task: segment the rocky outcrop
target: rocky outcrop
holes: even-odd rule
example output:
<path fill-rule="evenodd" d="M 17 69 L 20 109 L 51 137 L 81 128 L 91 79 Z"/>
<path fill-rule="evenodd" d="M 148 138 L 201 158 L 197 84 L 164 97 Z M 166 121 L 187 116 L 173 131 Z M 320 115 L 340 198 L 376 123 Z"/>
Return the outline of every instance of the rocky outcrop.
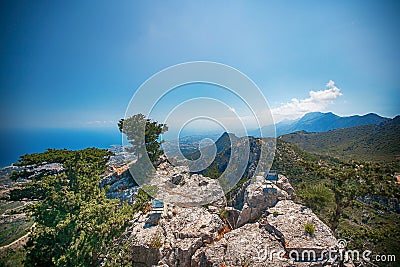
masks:
<path fill-rule="evenodd" d="M 287 251 L 280 241 L 273 236 L 266 230 L 264 226 L 256 222 L 251 224 L 247 224 L 224 235 L 224 237 L 210 246 L 204 247 L 196 251 L 192 258 L 191 266 L 229 266 L 233 267 L 238 266 L 250 266 L 254 267 L 275 266 L 279 267 L 294 266 L 321 266 L 321 263 L 303 262 L 297 262 L 292 259 L 288 258 Z"/>
<path fill-rule="evenodd" d="M 291 253 L 292 249 L 285 244 L 281 239 L 270 233 L 270 225 L 265 225 L 257 223 L 251 223 L 243 226 L 230 232 L 225 234 L 223 238 L 209 246 L 200 248 L 192 257 L 191 266 L 247 266 L 259 267 L 270 266 L 300 266 L 340 266 L 339 262 L 335 259 L 311 260 L 299 260 L 293 252 Z M 318 247 L 310 247 L 308 251 L 304 255 L 312 254 L 313 250 L 318 251 Z"/>
<path fill-rule="evenodd" d="M 323 266 L 339 266 L 340 262 L 336 257 L 338 250 L 338 243 L 331 230 L 307 207 L 297 204 L 290 200 L 283 200 L 278 202 L 273 208 L 269 208 L 265 213 L 267 216 L 258 223 L 248 223 L 225 234 L 223 238 L 209 246 L 199 249 L 192 258 L 191 266 Z M 308 234 L 305 230 L 305 223 L 311 223 L 316 231 L 312 234 Z M 332 252 L 330 259 L 329 252 Z"/>
<path fill-rule="evenodd" d="M 270 207 L 273 207 L 278 201 L 286 199 L 291 199 L 294 195 L 294 190 L 289 183 L 287 178 L 280 174 L 279 179 L 276 183 L 270 181 L 266 181 L 263 176 L 257 176 L 255 180 L 248 185 L 245 191 L 244 200 L 244 204 L 237 222 L 237 226 L 239 227 L 249 222 L 253 222 L 258 219 L 265 210 Z M 286 191 L 283 188 L 287 189 L 290 193 L 290 194 Z"/>
<path fill-rule="evenodd" d="M 325 224 L 308 208 L 289 200 L 281 200 L 273 207 L 267 210 L 269 214 L 266 221 L 271 233 L 281 240 L 289 254 L 291 253 L 295 256 L 298 255 L 301 259 L 301 255 L 304 250 L 310 250 L 310 249 L 316 253 L 315 258 L 323 257 L 328 255 L 321 255 L 321 251 L 333 250 L 338 248 L 337 241 L 333 234 L 332 230 Z M 306 233 L 305 226 L 307 223 L 311 224 L 316 229 L 311 233 Z"/>
<path fill-rule="evenodd" d="M 276 183 L 277 187 L 284 191 L 288 194 L 290 199 L 294 199 L 296 196 L 295 191 L 291 184 L 290 183 L 288 178 L 281 174 L 278 174 L 278 180 Z"/>
<path fill-rule="evenodd" d="M 188 166 L 174 166 L 170 164 L 165 156 L 161 156 L 158 166 L 153 178 L 143 185 L 152 187 L 149 188 L 157 188 L 156 193 L 153 197 L 163 200 L 168 203 L 174 203 L 183 207 L 198 206 L 210 204 L 222 208 L 226 206 L 226 199 L 222 188 L 217 180 L 206 177 L 200 174 L 190 174 Z M 109 187 L 106 193 L 107 197 L 112 198 L 118 198 L 122 201 L 126 201 L 129 203 L 133 203 L 135 199 L 135 195 L 139 188 L 139 186 L 130 172 L 136 161 L 125 162 L 120 157 L 116 161 L 113 156 L 111 159 L 106 175 L 100 180 L 99 185 L 102 188 Z"/>
<path fill-rule="evenodd" d="M 209 178 L 199 174 L 190 174 L 188 166 L 174 166 L 165 159 L 158 167 L 154 177 L 149 184 L 157 187 L 158 188 L 156 196 L 157 199 L 162 199 L 168 203 L 173 203 L 182 207 L 186 207 L 207 205 L 211 205 L 222 208 L 226 206 L 226 199 L 222 188 L 219 184 L 218 180 Z"/>
<path fill-rule="evenodd" d="M 257 223 L 252 224 L 247 224 L 224 235 L 222 239 L 210 246 L 199 249 L 192 258 L 191 266 L 266 266 L 266 255 L 269 250 L 280 251 L 284 251 L 281 243 L 272 236 Z M 278 265 L 279 261 L 277 259 L 273 259 L 268 262 L 271 266 L 287 266 L 287 262 L 288 261 L 284 261 L 285 265 Z"/>
<path fill-rule="evenodd" d="M 130 251 L 130 260 L 137 266 L 260 266 L 338 266 L 338 262 L 332 261 L 323 254 L 324 250 L 337 249 L 337 242 L 331 230 L 308 208 L 293 202 L 295 191 L 285 176 L 278 175 L 278 181 L 267 181 L 262 174 L 254 179 L 244 184 L 243 193 L 243 208 L 226 207 L 226 200 L 222 189 L 217 180 L 198 174 L 191 174 L 187 166 L 174 166 L 162 158 L 153 178 L 147 185 L 157 188 L 154 197 L 163 201 L 163 208 L 154 209 L 148 214 L 138 214 L 124 236 L 128 236 Z M 118 198 L 124 195 L 120 194 L 131 188 L 129 168 L 122 166 L 111 170 L 100 182 L 101 187 L 110 186 L 108 195 L 115 193 Z M 312 234 L 306 233 L 305 226 L 309 222 L 316 229 Z M 312 253 L 305 258 L 304 252 Z"/>
<path fill-rule="evenodd" d="M 193 207 L 183 208 L 173 205 L 166 205 L 164 214 L 161 217 L 158 225 L 150 227 L 146 227 L 147 216 L 141 216 L 128 231 L 132 236 L 132 261 L 135 263 L 144 263 L 144 266 L 148 266 L 160 264 L 166 264 L 169 266 L 191 266 L 191 259 L 194 253 L 200 248 L 213 242 L 217 239 L 224 226 L 223 222 L 218 215 L 210 213 L 204 207 Z"/>
<path fill-rule="evenodd" d="M 339 266 L 337 262 L 327 257 L 322 251 L 337 250 L 337 242 L 331 230 L 309 209 L 290 200 L 295 194 L 286 177 L 280 176 L 276 183 L 267 182 L 264 178 L 259 177 L 246 188 L 245 208 L 241 211 L 229 206 L 222 209 L 211 204 L 206 208 L 202 207 L 178 206 L 182 203 L 172 204 L 164 202 L 164 209 L 159 215 L 157 223 L 148 224 L 154 214 L 140 215 L 128 232 L 131 237 L 132 261 L 140 266 L 161 265 L 166 266 L 291 266 Z M 170 178 L 188 182 L 193 176 L 182 174 L 177 178 L 177 169 L 171 169 L 167 166 L 161 171 Z M 315 228 L 315 233 L 307 234 L 305 230 L 305 223 L 311 223 Z M 196 175 L 193 180 L 200 188 Z"/>
<path fill-rule="evenodd" d="M 129 203 L 133 203 L 135 199 L 135 194 L 139 188 L 138 184 L 134 180 L 129 170 L 130 166 L 136 161 L 133 161 L 129 163 L 121 166 L 117 165 L 109 165 L 108 171 L 106 175 L 100 180 L 99 184 L 100 188 L 104 188 L 110 186 L 105 195 L 109 198 L 117 198 L 122 201 L 126 201 Z"/>

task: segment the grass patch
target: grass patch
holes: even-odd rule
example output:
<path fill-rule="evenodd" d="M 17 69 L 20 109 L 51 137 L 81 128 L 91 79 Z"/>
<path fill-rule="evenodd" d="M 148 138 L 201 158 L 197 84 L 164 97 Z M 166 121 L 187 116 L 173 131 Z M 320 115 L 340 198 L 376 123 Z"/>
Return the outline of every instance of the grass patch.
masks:
<path fill-rule="evenodd" d="M 309 222 L 307 222 L 304 227 L 305 228 L 305 232 L 310 235 L 313 235 L 315 232 L 315 228 L 313 224 Z"/>
<path fill-rule="evenodd" d="M 9 267 L 15 267 L 24 266 L 23 262 L 24 262 L 26 256 L 26 252 L 24 248 L 20 248 L 15 250 L 13 249 L 8 249 L 0 250 L 0 266 Z"/>
<path fill-rule="evenodd" d="M 12 201 L 0 200 L 0 214 L 3 214 L 8 210 L 16 209 L 23 206 L 25 202 L 21 201 Z"/>
<path fill-rule="evenodd" d="M 33 223 L 33 221 L 25 217 L 16 217 L 21 215 L 19 215 L 13 216 L 10 216 L 5 220 L 0 223 L 0 246 L 3 246 L 9 244 L 14 241 L 26 234 L 29 230 Z"/>

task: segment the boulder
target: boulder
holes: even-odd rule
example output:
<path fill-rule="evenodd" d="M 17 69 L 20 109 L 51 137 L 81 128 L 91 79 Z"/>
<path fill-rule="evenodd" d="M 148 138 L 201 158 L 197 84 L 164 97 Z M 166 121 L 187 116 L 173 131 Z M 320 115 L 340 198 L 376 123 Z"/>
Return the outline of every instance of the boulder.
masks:
<path fill-rule="evenodd" d="M 249 184 L 246 189 L 244 199 L 244 204 L 241 213 L 237 222 L 237 226 L 239 227 L 249 222 L 254 222 L 260 217 L 264 210 L 275 205 L 279 200 L 286 199 L 290 198 L 288 194 L 273 183 L 266 181 L 260 178 L 255 181 Z"/>
<path fill-rule="evenodd" d="M 224 224 L 217 214 L 212 214 L 202 207 L 192 207 L 184 208 L 174 205 L 166 205 L 166 215 L 161 216 L 158 225 L 147 227 L 146 223 L 151 215 L 142 215 L 128 231 L 131 235 L 132 243 L 132 260 L 135 262 L 144 262 L 145 266 L 149 266 L 159 264 L 165 264 L 169 266 L 190 266 L 192 256 L 198 249 L 214 242 L 218 237 L 224 226 Z"/>
<path fill-rule="evenodd" d="M 118 167 L 110 166 L 107 174 L 101 179 L 99 183 L 99 187 L 102 188 L 109 186 L 110 187 L 106 194 L 107 198 L 118 198 L 122 201 L 126 201 L 129 203 L 133 203 L 135 198 L 134 199 L 135 194 L 139 188 L 138 184 L 134 180 L 129 170 L 130 166 L 135 163 L 133 161 L 129 164 Z"/>
<path fill-rule="evenodd" d="M 334 250 L 338 249 L 338 244 L 336 239 L 333 234 L 332 230 L 325 224 L 308 208 L 289 200 L 279 201 L 274 207 L 268 209 L 269 214 L 267 217 L 267 227 L 271 233 L 281 240 L 289 254 L 292 252 L 295 257 L 297 252 L 300 256 L 304 250 L 313 250 L 318 258 L 323 255 L 319 254 L 324 250 Z M 311 234 L 305 231 L 305 224 L 310 223 L 315 227 L 315 232 Z"/>
<path fill-rule="evenodd" d="M 288 178 L 281 174 L 278 174 L 278 180 L 276 184 L 280 189 L 285 191 L 288 195 L 290 197 L 288 198 L 293 200 L 295 197 L 296 196 L 295 191 L 291 184 L 290 183 Z"/>
<path fill-rule="evenodd" d="M 221 208 L 226 207 L 226 199 L 223 190 L 218 181 L 218 180 L 209 178 L 199 174 L 190 174 L 188 166 L 173 166 L 167 161 L 160 163 L 153 179 L 149 183 L 149 185 L 156 186 L 158 189 L 156 196 L 157 199 L 162 199 L 166 202 L 170 203 L 174 203 L 182 207 L 188 207 L 208 205 L 212 205 Z"/>
<path fill-rule="evenodd" d="M 291 262 L 284 258 L 285 250 L 281 243 L 277 240 L 267 231 L 257 223 L 252 224 L 247 224 L 243 226 L 225 234 L 222 239 L 209 246 L 201 248 L 192 256 L 191 266 L 248 266 L 260 267 L 263 266 L 290 266 Z"/>
<path fill-rule="evenodd" d="M 156 265 L 161 257 L 160 249 L 161 245 L 165 242 L 165 238 L 163 234 L 163 230 L 160 226 L 156 226 L 148 228 L 144 228 L 145 222 L 143 220 L 132 229 L 130 229 L 132 242 L 130 245 L 130 251 L 134 265 L 143 266 L 149 266 Z"/>

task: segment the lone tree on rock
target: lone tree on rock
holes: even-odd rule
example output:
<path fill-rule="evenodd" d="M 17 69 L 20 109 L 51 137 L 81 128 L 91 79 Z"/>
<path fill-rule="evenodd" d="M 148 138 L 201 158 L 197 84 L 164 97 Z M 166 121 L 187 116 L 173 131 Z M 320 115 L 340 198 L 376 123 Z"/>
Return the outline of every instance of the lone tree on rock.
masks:
<path fill-rule="evenodd" d="M 166 132 L 169 128 L 164 124 L 160 124 L 156 121 L 153 121 L 147 118 L 142 114 L 137 114 L 125 119 L 121 119 L 118 124 L 119 129 L 122 133 L 126 135 L 128 140 L 132 146 L 131 151 L 135 153 L 138 158 L 142 158 L 142 151 L 147 151 L 148 156 L 151 162 L 155 164 L 163 152 L 160 148 L 162 142 L 159 139 L 160 134 Z"/>

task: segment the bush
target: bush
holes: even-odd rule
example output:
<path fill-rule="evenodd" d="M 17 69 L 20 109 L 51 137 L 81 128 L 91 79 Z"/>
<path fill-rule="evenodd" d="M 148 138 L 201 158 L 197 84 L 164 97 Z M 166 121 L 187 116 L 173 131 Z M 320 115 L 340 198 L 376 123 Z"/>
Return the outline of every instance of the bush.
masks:
<path fill-rule="evenodd" d="M 86 149 L 78 151 L 61 152 L 54 150 L 33 156 L 26 156 L 22 159 L 28 162 L 35 160 L 42 161 L 45 155 L 46 160 L 58 160 L 61 154 L 69 157 L 62 157 L 64 170 L 56 175 L 44 175 L 39 182 L 32 182 L 24 184 L 21 196 L 31 199 L 43 199 L 29 207 L 30 213 L 36 222 L 36 226 L 32 230 L 30 238 L 26 245 L 26 258 L 25 265 L 30 266 L 96 266 L 114 249 L 114 244 L 129 225 L 133 215 L 137 211 L 130 206 L 115 199 L 108 199 L 104 189 L 99 188 L 99 182 L 102 174 L 106 171 L 109 154 L 108 150 L 92 149 Z"/>
<path fill-rule="evenodd" d="M 155 248 L 156 249 L 162 248 L 161 247 L 162 245 L 162 241 L 160 236 L 158 235 L 156 236 L 155 236 L 151 239 L 150 243 L 151 247 Z"/>
<path fill-rule="evenodd" d="M 323 184 L 319 184 L 311 186 L 307 186 L 304 184 L 305 189 L 299 190 L 299 195 L 302 199 L 307 207 L 310 207 L 313 211 L 317 211 L 317 212 L 322 210 L 325 208 L 333 206 L 335 202 L 335 197 L 333 191 L 327 187 Z"/>
<path fill-rule="evenodd" d="M 306 223 L 304 229 L 305 227 L 305 232 L 308 234 L 313 235 L 315 231 L 315 228 L 313 224 L 309 222 Z"/>
<path fill-rule="evenodd" d="M 228 216 L 228 211 L 226 210 L 221 210 L 220 209 L 219 214 L 222 219 L 226 219 Z"/>

